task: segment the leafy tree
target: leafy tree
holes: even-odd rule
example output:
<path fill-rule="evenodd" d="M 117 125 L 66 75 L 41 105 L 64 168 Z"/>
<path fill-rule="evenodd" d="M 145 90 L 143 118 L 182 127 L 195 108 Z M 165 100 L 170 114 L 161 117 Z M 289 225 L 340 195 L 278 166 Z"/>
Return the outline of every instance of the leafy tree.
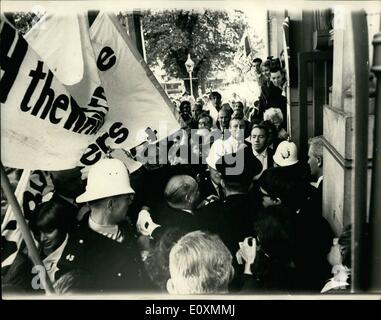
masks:
<path fill-rule="evenodd" d="M 195 64 L 192 77 L 199 78 L 192 83 L 196 89 L 199 82 L 203 92 L 205 92 L 206 80 L 215 71 L 224 70 L 232 64 L 237 47 L 247 26 L 246 17 L 242 12 L 235 11 L 231 14 L 225 11 L 205 10 L 183 10 L 173 11 L 166 10 L 157 12 L 142 12 L 142 23 L 148 64 L 152 67 L 158 64 L 159 59 L 163 64 L 163 68 L 170 77 L 181 78 L 189 77 L 185 65 L 189 52 Z M 190 83 L 186 80 L 185 85 L 188 90 Z"/>
<path fill-rule="evenodd" d="M 43 16 L 44 12 L 13 12 L 15 13 L 10 13 L 6 15 L 10 23 L 14 25 L 14 26 L 18 31 L 19 33 L 23 35 L 27 33 L 40 19 Z"/>

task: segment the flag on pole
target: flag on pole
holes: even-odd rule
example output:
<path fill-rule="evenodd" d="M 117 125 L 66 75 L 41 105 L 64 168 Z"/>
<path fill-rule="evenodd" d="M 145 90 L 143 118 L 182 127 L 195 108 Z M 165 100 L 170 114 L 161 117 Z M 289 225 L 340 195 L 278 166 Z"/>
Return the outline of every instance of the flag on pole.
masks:
<path fill-rule="evenodd" d="M 286 17 L 283 23 L 283 49 L 285 69 L 286 79 L 286 83 L 287 111 L 287 132 L 291 134 L 292 130 L 291 129 L 291 106 L 290 99 L 291 101 L 290 86 L 290 49 L 289 36 L 290 18 Z"/>

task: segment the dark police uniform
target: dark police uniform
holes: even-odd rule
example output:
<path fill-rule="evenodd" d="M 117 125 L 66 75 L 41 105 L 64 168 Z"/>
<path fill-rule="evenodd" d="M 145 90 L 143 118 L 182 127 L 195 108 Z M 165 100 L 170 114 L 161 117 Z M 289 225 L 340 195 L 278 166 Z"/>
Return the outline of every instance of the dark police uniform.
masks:
<path fill-rule="evenodd" d="M 80 288 L 92 292 L 133 292 L 149 289 L 148 282 L 140 256 L 133 230 L 130 226 L 125 223 L 119 225 L 124 237 L 122 242 L 116 241 L 94 231 L 88 225 L 89 213 L 84 218 L 76 227 L 70 235 L 69 240 L 57 265 L 59 270 L 56 274 L 56 278 L 58 278 L 67 272 L 74 270 L 80 270 L 86 273 L 91 280 L 91 285 L 87 288 Z"/>

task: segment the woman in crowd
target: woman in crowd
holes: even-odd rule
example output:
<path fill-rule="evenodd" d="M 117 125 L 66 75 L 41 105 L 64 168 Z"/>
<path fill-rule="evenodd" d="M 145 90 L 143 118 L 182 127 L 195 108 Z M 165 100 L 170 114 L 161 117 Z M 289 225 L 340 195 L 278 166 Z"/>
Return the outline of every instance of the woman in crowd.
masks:
<path fill-rule="evenodd" d="M 289 135 L 283 126 L 284 121 L 283 114 L 280 108 L 268 108 L 264 113 L 264 121 L 268 121 L 267 120 L 272 122 L 276 128 L 277 132 L 277 136 L 279 140 L 287 140 L 289 136 Z"/>

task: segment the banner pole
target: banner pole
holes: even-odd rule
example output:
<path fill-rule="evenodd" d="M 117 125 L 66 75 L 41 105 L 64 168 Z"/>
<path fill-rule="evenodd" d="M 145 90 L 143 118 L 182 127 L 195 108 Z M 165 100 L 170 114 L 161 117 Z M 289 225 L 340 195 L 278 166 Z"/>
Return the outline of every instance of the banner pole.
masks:
<path fill-rule="evenodd" d="M 27 169 L 24 169 L 19 179 L 16 189 L 14 193 L 18 203 L 22 203 L 22 198 L 25 191 L 31 175 L 31 170 Z M 13 217 L 13 213 L 12 209 L 9 205 L 6 211 L 5 216 L 2 222 L 1 227 L 1 235 L 4 232 L 6 227 L 10 220 L 14 220 Z"/>
<path fill-rule="evenodd" d="M 1 186 L 11 207 L 13 208 L 13 212 L 19 227 L 20 227 L 25 242 L 28 249 L 28 253 L 32 261 L 35 266 L 41 266 L 45 268 L 42 262 L 38 252 L 37 248 L 31 235 L 30 230 L 24 218 L 23 214 L 15 196 L 12 190 L 11 185 L 7 176 L 4 167 L 1 161 Z M 41 281 L 45 290 L 46 294 L 54 294 L 54 290 L 50 281 L 50 278 L 45 271 L 46 277 L 41 277 Z"/>

